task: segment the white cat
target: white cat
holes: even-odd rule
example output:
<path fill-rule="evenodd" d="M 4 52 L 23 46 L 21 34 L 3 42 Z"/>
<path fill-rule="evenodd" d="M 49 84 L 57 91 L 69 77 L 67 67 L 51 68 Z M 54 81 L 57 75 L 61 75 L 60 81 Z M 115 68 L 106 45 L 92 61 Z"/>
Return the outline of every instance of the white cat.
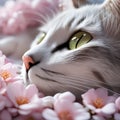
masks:
<path fill-rule="evenodd" d="M 35 45 L 29 50 L 24 54 L 23 59 L 26 69 L 26 83 L 35 83 L 39 89 L 47 95 L 52 95 L 58 92 L 63 92 L 68 90 L 72 92 L 77 96 L 81 93 L 93 87 L 105 87 L 112 91 L 119 92 L 120 84 L 120 51 L 120 0 L 106 0 L 103 4 L 95 5 L 87 5 L 77 9 L 72 9 L 64 12 L 60 14 L 47 24 L 40 28 L 40 34 L 37 38 L 36 47 Z"/>
<path fill-rule="evenodd" d="M 77 8 L 73 8 L 65 12 L 61 13 L 52 20 L 42 27 L 40 29 L 40 33 L 33 44 L 30 50 L 25 53 L 23 57 L 24 65 L 23 69 L 25 72 L 24 74 L 26 78 L 25 82 L 28 84 L 35 83 L 40 90 L 47 95 L 52 95 L 58 92 L 71 91 L 77 96 L 82 93 L 91 88 L 100 87 L 105 87 L 114 92 L 119 92 L 120 86 L 120 54 L 120 0 L 105 0 L 105 2 L 101 4 L 85 5 L 79 5 L 83 7 Z M 76 7 L 78 7 L 77 2 L 74 1 Z"/>

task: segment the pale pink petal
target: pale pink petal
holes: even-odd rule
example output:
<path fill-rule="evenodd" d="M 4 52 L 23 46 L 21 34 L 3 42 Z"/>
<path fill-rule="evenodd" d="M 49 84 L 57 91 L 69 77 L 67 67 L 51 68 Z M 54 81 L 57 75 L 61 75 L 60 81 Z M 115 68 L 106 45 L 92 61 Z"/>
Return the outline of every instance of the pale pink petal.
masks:
<path fill-rule="evenodd" d="M 73 103 L 69 102 L 70 101 L 66 102 L 66 100 L 62 99 L 60 100 L 58 100 L 54 102 L 54 108 L 57 113 L 58 113 L 64 110 L 71 111 L 73 108 Z"/>
<path fill-rule="evenodd" d="M 91 120 L 106 120 L 103 116 L 95 115 L 94 114 L 92 118 L 94 118 Z"/>
<path fill-rule="evenodd" d="M 42 116 L 46 119 L 44 120 L 59 120 L 59 119 L 55 111 L 52 110 L 47 108 L 48 109 L 46 109 L 42 112 Z"/>
<path fill-rule="evenodd" d="M 27 86 L 25 90 L 25 97 L 26 95 L 28 99 L 31 99 L 35 94 L 38 95 L 38 91 L 37 87 L 33 84 L 31 84 Z"/>
<path fill-rule="evenodd" d="M 17 81 L 17 82 L 12 83 L 8 85 L 7 90 L 7 94 L 9 98 L 14 104 L 17 108 L 18 106 L 16 102 L 17 95 L 18 96 L 22 96 L 24 92 L 25 88 L 22 82 L 21 81 Z"/>
<path fill-rule="evenodd" d="M 89 120 L 90 118 L 90 114 L 87 112 L 81 112 L 79 115 L 74 117 L 74 120 Z"/>
<path fill-rule="evenodd" d="M 41 110 L 44 106 L 43 105 L 43 101 L 39 98 L 38 97 L 37 95 L 35 98 L 36 99 L 27 104 L 20 105 L 19 108 L 23 110 Z"/>
<path fill-rule="evenodd" d="M 115 102 L 117 109 L 120 110 L 120 97 L 118 97 Z"/>
<path fill-rule="evenodd" d="M 74 109 L 83 109 L 83 107 L 80 103 L 74 102 L 73 105 L 74 105 Z"/>
<path fill-rule="evenodd" d="M 59 99 L 70 100 L 68 101 L 74 102 L 75 100 L 75 95 L 74 95 L 70 92 L 65 92 L 59 96 Z"/>
<path fill-rule="evenodd" d="M 23 110 L 19 109 L 18 111 L 20 115 L 24 115 L 24 116 L 32 114 L 31 113 L 31 111 L 29 110 Z"/>
<path fill-rule="evenodd" d="M 90 114 L 82 105 L 78 103 L 74 103 L 74 111 L 73 109 L 74 120 L 86 120 L 90 119 Z"/>
<path fill-rule="evenodd" d="M 0 79 L 0 94 L 4 94 L 6 92 L 6 88 L 7 86 L 5 82 L 6 81 L 1 80 L 1 77 Z"/>
<path fill-rule="evenodd" d="M 43 103 L 42 103 L 44 107 L 47 107 L 52 108 L 54 103 L 54 98 L 51 96 L 47 96 L 42 98 L 41 99 Z"/>
<path fill-rule="evenodd" d="M 59 97 L 61 94 L 62 93 L 58 93 L 54 95 L 54 99 L 57 100 L 55 99 L 59 99 Z"/>
<path fill-rule="evenodd" d="M 97 90 L 96 88 L 96 93 L 100 98 L 104 98 L 104 100 L 107 99 L 108 95 L 108 93 L 107 89 L 103 88 L 98 88 Z"/>
<path fill-rule="evenodd" d="M 38 105 L 33 103 L 28 103 L 30 104 L 24 104 L 19 106 L 20 109 L 24 111 L 30 111 L 36 109 L 38 109 Z M 40 108 L 39 107 L 39 109 L 40 109 Z"/>
<path fill-rule="evenodd" d="M 116 109 L 115 104 L 114 103 L 110 103 L 106 105 L 101 109 L 101 112 L 104 114 L 108 114 L 109 115 L 115 113 Z"/>
<path fill-rule="evenodd" d="M 82 98 L 84 103 L 86 103 L 86 102 L 90 104 L 92 104 L 92 101 L 97 98 L 97 96 L 95 90 L 96 89 L 91 89 L 89 90 L 85 93 L 81 95 Z"/>

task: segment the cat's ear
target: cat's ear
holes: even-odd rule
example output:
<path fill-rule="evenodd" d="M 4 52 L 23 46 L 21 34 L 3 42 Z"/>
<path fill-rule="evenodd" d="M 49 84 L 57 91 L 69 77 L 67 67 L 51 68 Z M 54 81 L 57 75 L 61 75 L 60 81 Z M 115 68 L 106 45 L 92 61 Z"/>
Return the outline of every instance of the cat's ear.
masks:
<path fill-rule="evenodd" d="M 87 1 L 89 0 L 69 0 L 69 3 L 68 0 L 60 0 L 60 7 L 64 10 L 70 9 L 73 8 L 78 8 L 84 5 L 89 4 L 91 4 Z"/>
<path fill-rule="evenodd" d="M 87 0 L 72 0 L 73 2 L 74 7 L 79 8 L 81 6 L 88 4 Z"/>
<path fill-rule="evenodd" d="M 99 4 L 103 3 L 104 0 L 72 0 L 73 2 L 74 7 L 78 8 L 85 5 L 92 4 Z"/>
<path fill-rule="evenodd" d="M 104 4 L 103 2 L 103 7 L 108 9 L 115 14 L 116 14 L 120 15 L 120 0 L 105 0 Z"/>

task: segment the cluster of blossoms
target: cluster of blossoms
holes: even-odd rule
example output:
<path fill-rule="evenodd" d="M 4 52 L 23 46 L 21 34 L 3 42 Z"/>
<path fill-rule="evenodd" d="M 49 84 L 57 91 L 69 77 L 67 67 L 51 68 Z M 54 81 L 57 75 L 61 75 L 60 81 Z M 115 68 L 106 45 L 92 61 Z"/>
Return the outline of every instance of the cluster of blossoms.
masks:
<path fill-rule="evenodd" d="M 0 33 L 5 34 L 16 34 L 27 29 L 31 27 L 34 27 L 39 26 L 45 22 L 57 12 L 59 11 L 59 12 L 67 9 L 73 7 L 73 5 L 71 1 L 68 2 L 67 0 L 8 0 L 3 7 L 0 7 Z"/>
<path fill-rule="evenodd" d="M 0 32 L 3 34 L 15 34 L 22 31 L 27 29 L 29 27 L 34 27 L 43 23 L 44 21 L 45 23 L 45 16 L 52 16 L 54 11 L 55 12 L 58 11 L 59 5 L 59 0 L 15 0 L 8 0 L 3 7 L 0 8 Z"/>
<path fill-rule="evenodd" d="M 20 76 L 18 73 L 19 71 L 18 66 L 9 62 L 5 56 L 0 51 L 0 120 L 112 120 L 120 120 L 120 97 L 116 95 L 112 95 L 112 96 L 108 95 L 108 93 L 107 89 L 103 88 L 93 89 L 88 90 L 87 92 L 81 95 L 82 100 L 80 100 L 76 101 L 75 95 L 70 92 L 58 93 L 56 95 L 52 96 L 44 96 L 43 93 L 40 93 L 37 88 L 34 84 L 31 84 L 27 86 L 24 85 Z"/>

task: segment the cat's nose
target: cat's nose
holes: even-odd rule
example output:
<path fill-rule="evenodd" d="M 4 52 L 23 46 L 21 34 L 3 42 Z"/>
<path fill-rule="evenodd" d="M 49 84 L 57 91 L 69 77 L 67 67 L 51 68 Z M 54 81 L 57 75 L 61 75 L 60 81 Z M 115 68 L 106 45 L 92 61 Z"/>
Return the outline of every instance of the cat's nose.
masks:
<path fill-rule="evenodd" d="M 26 68 L 26 70 L 29 70 L 35 63 L 35 62 L 32 58 L 32 57 L 25 55 L 21 57 L 23 58 L 22 59 L 24 64 Z"/>

